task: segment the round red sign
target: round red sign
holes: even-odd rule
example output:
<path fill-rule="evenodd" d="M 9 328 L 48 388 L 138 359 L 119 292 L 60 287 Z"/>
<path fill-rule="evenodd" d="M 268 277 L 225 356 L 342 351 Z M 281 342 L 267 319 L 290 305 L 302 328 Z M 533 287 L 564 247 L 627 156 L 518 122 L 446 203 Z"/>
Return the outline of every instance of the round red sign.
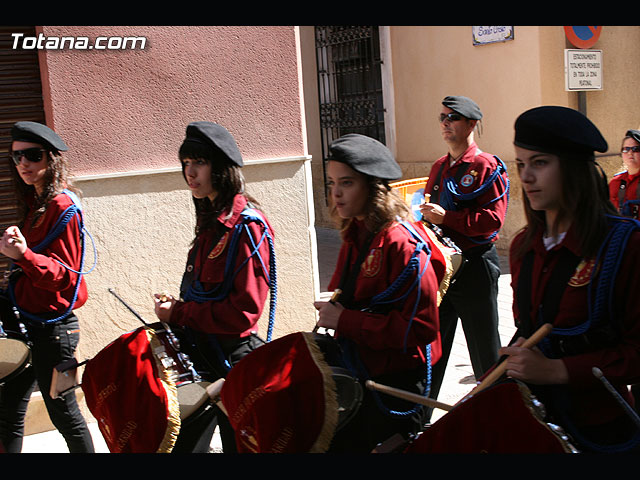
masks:
<path fill-rule="evenodd" d="M 567 38 L 571 44 L 578 48 L 589 48 L 595 44 L 598 40 L 602 30 L 602 26 L 564 26 L 565 33 Z"/>

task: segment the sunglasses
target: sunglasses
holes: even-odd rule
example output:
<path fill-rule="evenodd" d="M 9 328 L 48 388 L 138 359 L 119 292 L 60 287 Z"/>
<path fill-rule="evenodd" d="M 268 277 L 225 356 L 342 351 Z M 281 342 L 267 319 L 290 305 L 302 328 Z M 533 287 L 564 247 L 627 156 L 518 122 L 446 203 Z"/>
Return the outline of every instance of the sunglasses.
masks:
<path fill-rule="evenodd" d="M 22 156 L 23 157 L 30 162 L 35 163 L 42 161 L 42 152 L 46 152 L 47 150 L 35 147 L 27 149 L 12 151 L 11 156 L 16 166 L 20 164 Z"/>
<path fill-rule="evenodd" d="M 446 114 L 442 113 L 439 116 L 439 122 L 441 123 L 445 121 L 445 120 L 449 120 L 451 122 L 458 121 L 464 118 L 463 116 L 459 114 L 454 112 L 455 113 L 450 113 Z"/>
<path fill-rule="evenodd" d="M 623 147 L 621 150 L 622 153 L 630 153 L 628 152 L 639 153 L 640 151 L 640 146 L 626 146 L 628 147 Z"/>

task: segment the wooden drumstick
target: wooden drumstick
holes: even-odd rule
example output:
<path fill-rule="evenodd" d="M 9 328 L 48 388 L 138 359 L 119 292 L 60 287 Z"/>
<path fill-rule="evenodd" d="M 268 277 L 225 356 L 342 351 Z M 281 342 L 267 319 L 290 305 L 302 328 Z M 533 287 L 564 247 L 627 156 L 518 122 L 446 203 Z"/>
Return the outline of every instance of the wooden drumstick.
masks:
<path fill-rule="evenodd" d="M 342 291 L 341 289 L 336 289 L 333 294 L 330 300 L 329 301 L 330 303 L 334 304 L 338 301 L 340 294 L 341 296 Z"/>
<path fill-rule="evenodd" d="M 433 408 L 436 408 L 447 411 L 451 410 L 453 407 L 433 399 L 410 392 L 402 390 L 392 387 L 380 384 L 370 380 L 366 380 L 365 385 L 371 390 L 375 390 L 409 401 Z"/>
<path fill-rule="evenodd" d="M 506 357 L 485 377 L 483 381 L 479 384 L 468 394 L 459 401 L 456 405 L 466 400 L 495 382 L 506 372 Z M 527 339 L 525 341 L 521 346 L 523 348 L 532 348 L 535 346 L 552 331 L 552 325 L 547 323 L 543 325 Z"/>
<path fill-rule="evenodd" d="M 341 289 L 335 289 L 329 301 L 329 303 L 334 304 L 338 301 L 339 296 L 341 295 L 342 291 Z M 320 327 L 316 324 L 313 330 L 313 333 L 316 333 L 319 328 Z"/>
<path fill-rule="evenodd" d="M 222 412 L 227 416 L 228 416 L 226 409 L 222 403 L 220 394 L 225 381 L 225 378 L 220 378 L 206 387 L 206 391 L 210 399 L 215 405 L 219 407 Z"/>

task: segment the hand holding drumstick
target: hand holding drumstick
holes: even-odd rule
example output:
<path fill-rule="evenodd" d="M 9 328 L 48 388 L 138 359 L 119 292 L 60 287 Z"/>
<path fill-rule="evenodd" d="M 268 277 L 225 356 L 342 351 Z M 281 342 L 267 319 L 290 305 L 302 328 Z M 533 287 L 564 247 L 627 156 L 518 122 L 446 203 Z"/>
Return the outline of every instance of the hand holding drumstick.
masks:
<path fill-rule="evenodd" d="M 159 320 L 163 322 L 168 322 L 170 319 L 172 310 L 176 302 L 176 301 L 172 296 L 167 293 L 163 293 L 159 294 L 154 294 L 155 307 L 154 307 L 155 313 Z"/>
<path fill-rule="evenodd" d="M 18 260 L 22 258 L 27 248 L 27 244 L 26 240 L 17 226 L 9 226 L 4 232 L 0 240 L 0 252 L 13 260 Z"/>
<path fill-rule="evenodd" d="M 443 207 L 438 204 L 433 203 L 429 203 L 430 199 L 430 194 L 425 194 L 424 203 L 420 205 L 420 210 L 423 216 L 423 219 L 433 224 L 439 225 L 439 224 L 443 223 L 446 212 Z"/>

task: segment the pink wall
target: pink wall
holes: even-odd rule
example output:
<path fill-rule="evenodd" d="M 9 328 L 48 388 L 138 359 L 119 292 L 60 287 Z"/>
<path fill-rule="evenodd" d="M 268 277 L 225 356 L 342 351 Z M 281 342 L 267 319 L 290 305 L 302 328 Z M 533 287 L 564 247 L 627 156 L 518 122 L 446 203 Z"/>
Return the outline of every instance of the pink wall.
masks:
<path fill-rule="evenodd" d="M 46 39 L 63 36 L 86 37 L 93 41 L 97 36 L 130 36 L 147 37 L 144 50 L 108 50 L 50 49 L 40 50 L 47 118 L 70 146 L 69 157 L 74 175 L 81 175 L 171 167 L 177 166 L 177 150 L 183 139 L 186 125 L 195 120 L 215 121 L 227 127 L 236 138 L 245 160 L 304 155 L 305 147 L 298 69 L 295 27 L 215 26 L 199 27 L 177 26 L 106 27 L 94 26 L 46 26 L 39 29 Z"/>

